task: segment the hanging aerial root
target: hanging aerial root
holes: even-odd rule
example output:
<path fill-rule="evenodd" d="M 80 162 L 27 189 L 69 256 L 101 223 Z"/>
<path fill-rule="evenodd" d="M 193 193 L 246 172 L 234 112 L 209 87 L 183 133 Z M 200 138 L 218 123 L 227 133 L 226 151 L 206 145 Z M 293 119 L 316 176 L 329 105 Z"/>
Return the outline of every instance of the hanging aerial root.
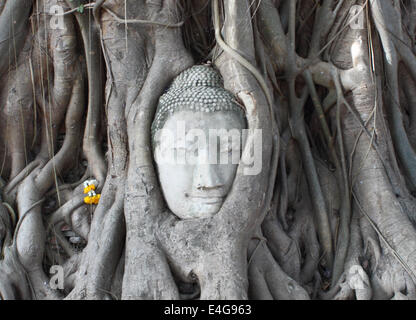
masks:
<path fill-rule="evenodd" d="M 89 19 L 88 14 L 81 14 L 78 12 L 76 16 L 83 40 L 87 67 L 88 79 L 88 107 L 85 131 L 83 145 L 84 152 L 89 164 L 93 176 L 98 180 L 101 187 L 103 186 L 105 179 L 107 170 L 101 145 L 101 136 L 100 131 L 103 100 L 103 76 L 102 67 L 100 63 L 101 44 L 98 32 L 93 20 Z M 76 9 L 77 5 L 73 1 L 66 0 L 67 5 L 72 9 Z"/>

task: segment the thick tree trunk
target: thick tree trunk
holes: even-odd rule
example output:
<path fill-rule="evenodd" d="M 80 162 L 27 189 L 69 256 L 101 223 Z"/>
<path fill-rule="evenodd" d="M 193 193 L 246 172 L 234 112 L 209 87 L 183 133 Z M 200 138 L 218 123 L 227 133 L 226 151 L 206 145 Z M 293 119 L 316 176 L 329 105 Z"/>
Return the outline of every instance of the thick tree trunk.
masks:
<path fill-rule="evenodd" d="M 0 299 L 416 299 L 416 266 L 415 197 L 416 175 L 415 136 L 416 68 L 415 25 L 416 7 L 413 1 L 264 0 L 260 1 L 204 0 L 100 0 L 89 3 L 83 0 L 0 0 L 0 247 Z M 159 99 L 177 75 L 196 64 L 207 64 L 218 70 L 227 89 L 245 111 L 248 133 L 234 182 L 219 212 L 211 218 L 181 220 L 169 210 L 160 186 L 151 143 L 151 128 Z M 83 182 L 92 180 L 100 202 L 88 205 Z M 50 267 L 62 267 L 64 288 L 52 286 Z M 245 172 L 256 151 L 262 166 L 258 174 L 248 176 Z M 251 147 L 261 131 L 261 152 Z"/>

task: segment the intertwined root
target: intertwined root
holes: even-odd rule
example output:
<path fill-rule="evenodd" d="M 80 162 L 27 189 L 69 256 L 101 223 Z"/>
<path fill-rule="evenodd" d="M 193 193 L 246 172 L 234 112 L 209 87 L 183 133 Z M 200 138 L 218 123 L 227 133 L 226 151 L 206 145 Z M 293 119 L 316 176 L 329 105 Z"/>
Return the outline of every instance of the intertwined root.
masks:
<path fill-rule="evenodd" d="M 182 298 L 335 299 L 416 299 L 416 234 L 411 221 L 415 202 L 412 193 L 416 184 L 415 139 L 416 67 L 414 56 L 414 3 L 374 0 L 363 5 L 364 25 L 356 30 L 343 23 L 351 19 L 351 4 L 344 1 L 220 1 L 178 1 L 99 0 L 84 7 L 85 13 L 71 0 L 34 0 L 31 14 L 22 8 L 13 47 L 9 39 L 0 42 L 0 65 L 0 176 L 0 244 L 3 248 L 0 264 L 0 294 L 3 299 L 53 298 L 57 299 Z M 226 86 L 246 108 L 249 127 L 263 129 L 263 171 L 255 178 L 237 174 L 235 185 L 220 213 L 211 221 L 196 222 L 178 221 L 166 211 L 150 149 L 150 128 L 158 98 L 176 75 L 191 65 L 209 60 L 221 71 Z M 49 284 L 49 267 L 58 264 L 64 267 L 65 290 L 52 290 Z M 54 29 L 49 22 L 51 6 L 60 5 L 72 12 L 62 17 L 64 28 Z M 29 4 L 29 0 L 0 1 L 0 26 L 11 26 L 3 14 L 19 3 Z M 84 194 L 83 181 L 96 179 L 95 188 Z M 105 158 L 103 144 L 109 148 Z"/>

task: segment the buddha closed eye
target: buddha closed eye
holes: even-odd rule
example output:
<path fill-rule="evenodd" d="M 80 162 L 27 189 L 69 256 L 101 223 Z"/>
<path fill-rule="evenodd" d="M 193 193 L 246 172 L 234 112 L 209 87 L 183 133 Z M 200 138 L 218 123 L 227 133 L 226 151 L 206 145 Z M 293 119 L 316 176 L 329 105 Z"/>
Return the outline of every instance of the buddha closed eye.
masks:
<path fill-rule="evenodd" d="M 161 97 L 155 119 L 152 126 L 152 141 L 159 179 L 166 202 L 171 211 L 181 219 L 207 218 L 216 214 L 220 209 L 231 187 L 234 180 L 241 153 L 243 140 L 243 131 L 246 127 L 246 122 L 243 110 L 234 101 L 233 96 L 221 87 L 221 78 L 212 68 L 205 66 L 194 66 L 181 74 L 176 78 L 166 94 Z M 183 83 L 178 83 L 179 78 Z"/>

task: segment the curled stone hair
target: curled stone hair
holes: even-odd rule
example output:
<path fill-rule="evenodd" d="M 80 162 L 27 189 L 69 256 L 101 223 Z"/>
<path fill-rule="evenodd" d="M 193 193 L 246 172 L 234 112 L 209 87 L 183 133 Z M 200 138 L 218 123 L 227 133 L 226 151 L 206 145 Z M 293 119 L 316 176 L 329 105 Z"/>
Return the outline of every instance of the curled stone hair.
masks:
<path fill-rule="evenodd" d="M 151 130 L 152 142 L 154 139 L 156 132 L 162 128 L 170 116 L 176 112 L 185 110 L 205 112 L 228 111 L 237 112 L 245 122 L 245 113 L 241 106 L 236 101 L 233 95 L 223 88 L 223 82 L 221 77 L 215 69 L 208 65 L 196 65 L 184 71 L 176 77 L 167 91 L 160 97 L 154 121 L 153 121 Z"/>

